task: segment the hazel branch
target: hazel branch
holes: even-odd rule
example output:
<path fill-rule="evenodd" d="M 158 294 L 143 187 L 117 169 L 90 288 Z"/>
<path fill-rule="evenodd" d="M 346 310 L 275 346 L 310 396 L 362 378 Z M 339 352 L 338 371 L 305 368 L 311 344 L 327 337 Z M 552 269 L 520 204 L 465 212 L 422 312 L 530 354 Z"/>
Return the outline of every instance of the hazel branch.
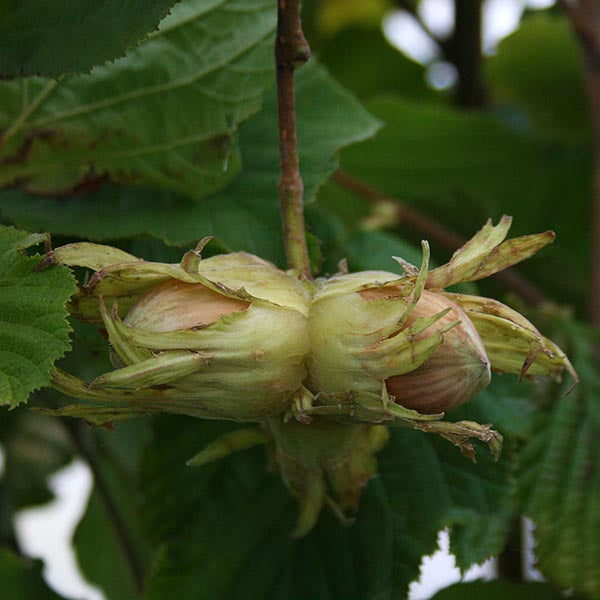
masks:
<path fill-rule="evenodd" d="M 275 51 L 276 60 L 279 130 L 280 168 L 280 176 L 278 188 L 283 225 L 285 250 L 289 267 L 296 269 L 306 277 L 311 278 L 311 270 L 306 239 L 303 208 L 303 184 L 299 169 L 295 106 L 295 70 L 310 58 L 310 48 L 303 34 L 301 26 L 299 0 L 278 0 L 278 18 Z"/>

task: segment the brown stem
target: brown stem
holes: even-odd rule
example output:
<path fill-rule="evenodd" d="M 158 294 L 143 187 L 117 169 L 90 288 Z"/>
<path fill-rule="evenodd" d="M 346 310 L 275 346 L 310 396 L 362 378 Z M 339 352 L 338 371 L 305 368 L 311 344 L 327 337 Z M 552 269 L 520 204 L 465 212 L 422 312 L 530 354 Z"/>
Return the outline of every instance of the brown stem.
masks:
<path fill-rule="evenodd" d="M 307 278 L 312 277 L 306 239 L 303 209 L 303 184 L 299 169 L 298 149 L 296 130 L 295 89 L 295 70 L 310 58 L 310 48 L 303 34 L 301 26 L 299 0 L 278 0 L 278 18 L 275 50 L 277 74 L 278 111 L 279 121 L 280 176 L 278 188 L 283 225 L 285 250 L 289 267 L 297 270 Z"/>
<path fill-rule="evenodd" d="M 80 424 L 68 418 L 60 419 L 74 446 L 90 468 L 94 477 L 94 486 L 98 493 L 113 526 L 115 535 L 122 550 L 136 590 L 139 594 L 143 589 L 144 571 L 124 519 L 108 485 L 106 481 L 95 452 L 93 452 L 84 439 Z"/>
<path fill-rule="evenodd" d="M 600 6 L 596 0 L 586 0 L 572 1 L 562 0 L 561 4 L 570 19 L 572 27 L 580 42 L 585 67 L 588 98 L 593 125 L 594 149 L 594 161 L 592 211 L 592 264 L 591 283 L 589 295 L 589 319 L 595 326 L 600 327 Z"/>
<path fill-rule="evenodd" d="M 333 177 L 336 182 L 347 189 L 375 203 L 387 203 L 392 202 L 395 206 L 397 221 L 415 229 L 421 234 L 437 242 L 446 249 L 453 251 L 465 243 L 466 239 L 428 216 L 415 209 L 402 204 L 399 200 L 388 196 L 376 188 L 350 175 L 340 169 Z M 496 273 L 496 278 L 528 304 L 539 305 L 545 301 L 546 297 L 539 288 L 512 269 Z"/>

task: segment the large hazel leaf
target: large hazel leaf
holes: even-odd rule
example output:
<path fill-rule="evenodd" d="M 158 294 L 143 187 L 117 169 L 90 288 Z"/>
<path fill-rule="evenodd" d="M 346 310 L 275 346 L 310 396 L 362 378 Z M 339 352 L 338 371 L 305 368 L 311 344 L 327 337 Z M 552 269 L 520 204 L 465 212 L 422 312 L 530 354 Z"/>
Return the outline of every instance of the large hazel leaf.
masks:
<path fill-rule="evenodd" d="M 414 566 L 420 558 L 435 549 L 437 533 L 442 527 L 450 527 L 451 551 L 455 554 L 457 566 L 464 570 L 475 563 L 479 563 L 501 551 L 505 544 L 516 507 L 516 486 L 514 482 L 515 456 L 507 443 L 499 461 L 495 462 L 485 447 L 478 448 L 476 464 L 466 459 L 457 449 L 441 438 L 410 431 L 399 431 L 380 455 L 379 470 L 394 514 L 396 531 L 398 536 L 397 557 L 404 557 L 401 569 L 403 585 L 415 579 L 418 573 Z M 465 411 L 452 411 L 452 421 L 457 421 L 464 415 Z"/>
<path fill-rule="evenodd" d="M 313 533 L 298 541 L 289 537 L 296 518 L 297 506 L 275 474 L 268 473 L 266 453 L 258 448 L 192 470 L 183 464 L 203 446 L 234 426 L 230 424 L 205 422 L 168 416 L 155 419 L 155 438 L 148 447 L 143 464 L 142 487 L 146 496 L 142 513 L 147 534 L 157 543 L 166 543 L 149 581 L 146 598 L 182 600 L 193 594 L 199 600 L 234 598 L 241 600 L 298 600 L 302 599 L 389 600 L 406 595 L 409 582 L 417 578 L 421 557 L 435 550 L 438 530 L 454 525 L 452 539 L 462 567 L 482 560 L 503 546 L 515 493 L 510 481 L 513 461 L 508 456 L 496 464 L 482 451 L 479 465 L 473 465 L 448 443 L 414 431 L 396 430 L 389 445 L 379 454 L 379 476 L 370 483 L 363 496 L 356 522 L 350 527 L 344 527 L 325 509 Z"/>
<path fill-rule="evenodd" d="M 276 96 L 273 88 L 265 98 L 263 109 L 241 126 L 239 142 L 244 169 L 224 191 L 196 203 L 183 196 L 164 191 L 143 189 L 107 187 L 88 197 L 77 196 L 68 201 L 35 197 L 11 190 L 0 192 L 0 216 L 31 229 L 47 228 L 54 232 L 97 240 L 121 238 L 146 232 L 175 245 L 189 244 L 205 235 L 215 235 L 232 250 L 246 250 L 282 264 L 283 252 L 280 218 L 278 213 L 277 184 L 279 169 Z M 319 187 L 337 166 L 336 154 L 341 147 L 373 135 L 379 125 L 350 94 L 329 77 L 324 69 L 313 63 L 301 69 L 297 77 L 297 119 L 300 161 L 307 199 L 313 198 Z"/>
<path fill-rule="evenodd" d="M 374 139 L 348 149 L 343 153 L 342 166 L 353 174 L 373 184 L 383 191 L 403 200 L 418 199 L 426 202 L 429 197 L 451 192 L 477 197 L 491 204 L 516 194 L 524 194 L 537 184 L 544 169 L 542 148 L 524 134 L 514 130 L 493 116 L 479 113 L 464 113 L 438 103 L 418 101 L 391 94 L 378 97 L 367 103 L 367 107 L 386 124 Z M 458 221 L 462 215 L 455 215 Z"/>
<path fill-rule="evenodd" d="M 554 583 L 594 597 L 600 597 L 600 448 L 598 444 L 600 437 L 600 374 L 597 363 L 598 336 L 583 324 L 567 323 L 563 325 L 572 345 L 571 353 L 574 365 L 580 376 L 580 384 L 567 396 L 558 398 L 539 413 L 534 434 L 522 457 L 523 466 L 520 476 L 520 484 L 525 500 L 525 512 L 535 522 L 536 554 L 539 569 Z M 564 385 L 557 395 L 565 392 Z"/>
<path fill-rule="evenodd" d="M 176 6 L 156 31 L 121 60 L 95 69 L 92 74 L 53 81 L 34 78 L 0 84 L 0 129 L 4 130 L 2 138 L 0 185 L 14 185 L 39 193 L 62 195 L 94 188 L 107 181 L 172 188 L 197 199 L 223 186 L 239 169 L 239 158 L 235 149 L 235 135 L 238 124 L 260 108 L 263 95 L 273 77 L 273 34 L 276 20 L 275 5 L 264 0 L 189 0 Z"/>
<path fill-rule="evenodd" d="M 93 0 L 79 0 L 75 2 L 58 2 L 54 0 L 27 0 L 18 2 L 4 2 L 0 8 L 0 78 L 35 75 L 56 76 L 64 73 L 85 72 L 95 65 L 122 56 L 128 48 L 136 43 L 151 30 L 155 30 L 160 20 L 177 0 L 112 0 L 100 2 Z"/>
<path fill-rule="evenodd" d="M 44 240 L 44 235 L 31 234 L 11 228 L 0 226 L 0 404 L 12 407 L 27 401 L 29 393 L 50 383 L 49 373 L 54 362 L 70 348 L 69 337 L 70 328 L 66 320 L 67 314 L 65 305 L 76 288 L 74 279 L 66 268 L 54 267 L 41 271 L 35 271 L 41 258 L 27 256 L 22 251 Z"/>

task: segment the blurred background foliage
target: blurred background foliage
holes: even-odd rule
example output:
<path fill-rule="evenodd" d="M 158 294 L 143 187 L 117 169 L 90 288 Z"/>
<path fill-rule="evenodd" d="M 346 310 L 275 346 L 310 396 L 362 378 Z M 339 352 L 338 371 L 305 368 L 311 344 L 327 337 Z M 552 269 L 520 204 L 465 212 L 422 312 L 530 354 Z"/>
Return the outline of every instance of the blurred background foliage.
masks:
<path fill-rule="evenodd" d="M 119 424 L 114 431 L 93 430 L 77 422 L 50 419 L 22 409 L 3 413 L 0 423 L 4 470 L 0 483 L 0 568 L 3 599 L 57 598 L 41 581 L 39 566 L 23 556 L 14 536 L 14 514 L 22 508 L 47 502 L 52 496 L 46 479 L 76 456 L 89 464 L 95 476 L 94 490 L 73 541 L 82 573 L 112 600 L 257 599 L 366 600 L 404 598 L 424 556 L 436 550 L 438 531 L 450 527 L 451 549 L 461 570 L 497 555 L 498 580 L 457 584 L 435 595 L 435 599 L 518 598 L 600 598 L 600 392 L 596 332 L 586 321 L 592 250 L 591 229 L 594 147 L 581 52 L 566 15 L 556 6 L 525 8 L 515 31 L 491 48 L 482 37 L 481 12 L 493 0 L 453 0 L 455 26 L 445 35 L 431 31 L 422 2 L 410 0 L 304 0 L 302 21 L 315 58 L 298 73 L 298 132 L 314 273 L 331 274 L 345 257 L 351 269 L 395 269 L 392 254 L 419 264 L 418 240 L 430 238 L 434 263 L 440 264 L 490 217 L 514 216 L 513 235 L 555 229 L 557 242 L 507 276 L 469 286 L 470 291 L 495 296 L 524 312 L 570 354 L 583 382 L 566 398 L 565 385 L 521 383 L 499 376 L 488 390 L 449 416 L 493 423 L 505 437 L 505 451 L 497 464 L 480 448 L 476 465 L 469 463 L 449 444 L 413 431 L 398 430 L 380 456 L 380 476 L 369 484 L 354 526 L 345 529 L 326 510 L 313 534 L 297 542 L 288 537 L 296 508 L 275 475 L 266 470 L 263 452 L 255 450 L 194 471 L 184 461 L 232 425 L 166 416 Z M 3 25 L 21 54 L 0 48 L 0 127 L 3 131 L 0 222 L 33 232 L 50 231 L 55 245 L 80 239 L 110 243 L 150 260 L 174 261 L 200 237 L 213 235 L 207 253 L 246 250 L 285 266 L 277 201 L 278 154 L 272 49 L 276 2 L 181 0 L 162 29 L 141 40 L 173 3 L 154 1 L 146 24 L 135 21 L 135 2 L 108 1 L 102 6 L 128 5 L 113 33 L 114 13 L 98 11 L 83 19 L 57 13 L 50 43 L 59 38 L 66 18 L 86 40 L 86 51 L 74 62 L 71 50 L 35 58 L 40 39 L 18 33 L 37 29 L 43 10 L 29 0 Z M 93 328 L 73 323 L 73 352 L 58 364 L 88 380 L 109 368 L 104 341 Z M 538 566 L 548 582 L 529 583 L 523 564 L 522 514 L 534 519 Z M 420 62 L 404 53 L 390 23 L 400 16 L 430 41 Z M 46 388 L 32 397 L 31 406 L 55 406 L 62 399 Z M 21 75 L 86 72 L 108 59 L 88 75 L 69 75 L 58 81 Z M 112 32 L 115 44 L 101 44 Z"/>

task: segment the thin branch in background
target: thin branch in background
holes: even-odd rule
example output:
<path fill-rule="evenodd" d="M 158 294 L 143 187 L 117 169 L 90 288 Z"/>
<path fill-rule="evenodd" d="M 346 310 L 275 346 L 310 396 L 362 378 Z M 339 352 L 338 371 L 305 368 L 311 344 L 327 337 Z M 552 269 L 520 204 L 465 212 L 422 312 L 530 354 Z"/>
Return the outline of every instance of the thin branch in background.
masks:
<path fill-rule="evenodd" d="M 444 58 L 447 56 L 448 46 L 448 40 L 440 37 L 433 32 L 418 12 L 416 4 L 408 0 L 396 0 L 396 5 L 402 10 L 403 10 L 409 14 L 424 33 L 438 46 L 440 53 Z"/>
<path fill-rule="evenodd" d="M 482 0 L 454 0 L 455 14 L 455 22 L 453 34 L 447 46 L 447 57 L 456 67 L 458 74 L 458 80 L 455 99 L 459 106 L 467 108 L 477 108 L 485 106 L 487 102 L 487 95 L 482 72 L 482 35 L 481 31 L 482 11 Z"/>
<path fill-rule="evenodd" d="M 114 498 L 100 466 L 97 455 L 90 447 L 84 437 L 80 422 L 68 418 L 60 419 L 63 425 L 79 455 L 88 465 L 93 473 L 95 490 L 97 490 L 114 530 L 115 535 L 122 550 L 136 590 L 139 594 L 143 591 L 144 573 L 141 561 L 138 556 L 133 541 L 130 536 L 125 519 L 122 515 L 117 502 Z"/>
<path fill-rule="evenodd" d="M 279 195 L 284 234 L 285 251 L 289 267 L 297 270 L 307 278 L 312 277 L 306 239 L 303 206 L 303 184 L 299 169 L 298 149 L 296 129 L 295 88 L 295 70 L 310 58 L 310 48 L 302 32 L 299 0 L 278 0 L 278 17 L 275 49 L 277 76 L 280 164 Z"/>
<path fill-rule="evenodd" d="M 600 327 L 600 4 L 595 0 L 561 0 L 561 5 L 570 19 L 572 27 L 580 43 L 585 67 L 588 98 L 593 125 L 594 147 L 594 161 L 592 211 L 592 270 L 589 297 L 589 319 L 595 326 Z"/>
<path fill-rule="evenodd" d="M 338 170 L 333 177 L 334 181 L 343 187 L 375 204 L 393 204 L 396 222 L 408 226 L 428 238 L 435 241 L 447 250 L 454 251 L 464 244 L 467 240 L 442 224 L 413 208 L 405 205 L 398 200 L 389 196 L 372 186 L 348 174 L 342 170 Z M 533 305 L 543 304 L 547 299 L 541 290 L 534 284 L 512 269 L 496 273 L 495 278 L 527 303 Z"/>
<path fill-rule="evenodd" d="M 483 76 L 482 37 L 481 27 L 482 19 L 482 0 L 454 0 L 454 27 L 452 35 L 448 38 L 442 38 L 436 35 L 422 18 L 417 9 L 415 3 L 408 0 L 396 0 L 396 5 L 410 15 L 421 29 L 438 47 L 442 58 L 454 65 L 457 71 L 458 77 L 455 93 L 456 104 L 465 108 L 480 108 L 487 104 L 488 96 Z"/>

